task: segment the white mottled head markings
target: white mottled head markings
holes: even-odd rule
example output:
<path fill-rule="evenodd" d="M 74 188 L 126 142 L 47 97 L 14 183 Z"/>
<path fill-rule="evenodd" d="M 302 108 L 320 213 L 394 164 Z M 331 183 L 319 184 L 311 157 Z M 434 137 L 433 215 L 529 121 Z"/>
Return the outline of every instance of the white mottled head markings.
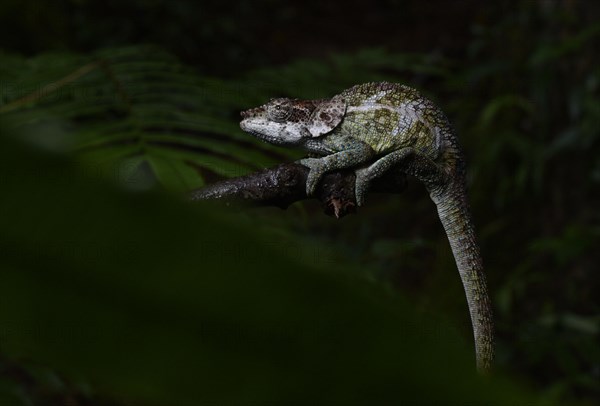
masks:
<path fill-rule="evenodd" d="M 342 97 L 323 100 L 303 100 L 283 98 L 276 98 L 257 108 L 244 111 L 240 114 L 243 119 L 240 124 L 242 129 L 270 143 L 282 145 L 296 145 L 304 138 L 316 137 L 330 132 L 339 125 L 343 118 L 346 110 L 346 105 Z"/>
<path fill-rule="evenodd" d="M 319 104 L 313 113 L 308 123 L 308 130 L 313 137 L 318 137 L 332 131 L 334 129 L 340 124 L 345 115 L 347 106 L 345 100 L 340 96 L 336 96 L 331 99 L 326 100 Z"/>

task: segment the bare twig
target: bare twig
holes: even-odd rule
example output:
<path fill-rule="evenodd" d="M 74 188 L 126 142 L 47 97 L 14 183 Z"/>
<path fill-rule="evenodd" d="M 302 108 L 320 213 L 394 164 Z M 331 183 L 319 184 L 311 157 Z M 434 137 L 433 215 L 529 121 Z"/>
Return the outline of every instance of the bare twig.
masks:
<path fill-rule="evenodd" d="M 306 179 L 309 169 L 297 163 L 288 163 L 244 176 L 225 180 L 205 187 L 192 192 L 190 197 L 193 201 L 216 200 L 229 204 L 240 204 L 254 206 L 276 206 L 284 209 L 294 202 L 308 199 L 305 190 Z M 356 211 L 356 202 L 354 192 L 355 176 L 353 171 L 336 171 L 325 175 L 320 182 L 314 197 L 321 201 L 326 214 L 339 218 Z M 405 188 L 406 180 L 404 176 L 392 173 L 375 181 L 372 188 L 373 192 L 399 193 Z"/>

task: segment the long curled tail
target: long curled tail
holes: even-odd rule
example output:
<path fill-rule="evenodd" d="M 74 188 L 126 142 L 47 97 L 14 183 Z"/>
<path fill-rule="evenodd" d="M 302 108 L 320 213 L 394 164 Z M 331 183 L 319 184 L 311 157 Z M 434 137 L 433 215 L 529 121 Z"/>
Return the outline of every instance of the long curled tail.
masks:
<path fill-rule="evenodd" d="M 471 216 L 470 208 L 467 200 L 465 182 L 460 177 L 450 181 L 443 189 L 430 194 L 432 199 L 436 205 L 439 217 L 447 235 L 460 275 L 467 299 L 473 329 L 476 353 L 477 369 L 481 372 L 487 372 L 491 367 L 494 355 L 494 334 L 493 315 L 480 253 Z"/>

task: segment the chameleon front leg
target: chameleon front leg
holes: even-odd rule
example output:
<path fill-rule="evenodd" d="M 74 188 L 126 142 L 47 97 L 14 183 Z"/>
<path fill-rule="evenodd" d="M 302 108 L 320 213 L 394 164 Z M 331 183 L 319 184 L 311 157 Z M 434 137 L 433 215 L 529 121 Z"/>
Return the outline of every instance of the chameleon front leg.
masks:
<path fill-rule="evenodd" d="M 346 141 L 343 150 L 320 158 L 307 158 L 297 161 L 310 169 L 306 183 L 306 194 L 309 196 L 314 194 L 317 185 L 322 176 L 327 172 L 358 166 L 366 162 L 373 157 L 374 152 L 370 146 L 363 142 L 351 139 Z"/>
<path fill-rule="evenodd" d="M 435 185 L 443 183 L 446 177 L 445 173 L 435 162 L 420 154 L 411 147 L 407 147 L 392 152 L 379 159 L 368 167 L 357 169 L 355 172 L 356 176 L 355 191 L 356 200 L 358 206 L 363 206 L 364 199 L 372 181 L 393 168 L 415 176 L 426 185 L 429 189 Z"/>

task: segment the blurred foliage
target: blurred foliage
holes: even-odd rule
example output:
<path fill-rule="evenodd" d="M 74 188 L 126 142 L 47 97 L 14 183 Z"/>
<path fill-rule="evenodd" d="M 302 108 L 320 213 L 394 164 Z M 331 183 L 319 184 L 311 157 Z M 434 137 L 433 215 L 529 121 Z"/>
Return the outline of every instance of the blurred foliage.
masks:
<path fill-rule="evenodd" d="M 47 54 L 28 60 L 6 55 L 0 73 L 5 83 L 4 104 L 0 109 L 4 114 L 7 130 L 51 150 L 76 152 L 81 159 L 92 164 L 100 170 L 114 168 L 117 162 L 122 162 L 122 177 L 126 179 L 149 172 L 166 186 L 179 191 L 189 190 L 203 184 L 200 173 L 215 179 L 242 174 L 261 165 L 268 165 L 284 159 L 285 155 L 272 153 L 273 148 L 264 145 L 247 148 L 252 143 L 237 130 L 237 124 L 228 113 L 247 103 L 231 85 L 216 79 L 199 79 L 193 70 L 180 64 L 170 55 L 151 47 L 134 47 L 99 52 L 90 57 L 60 54 Z M 38 136 L 41 128 L 45 133 L 44 137 Z M 250 94 L 250 88 L 242 93 Z"/>
<path fill-rule="evenodd" d="M 328 263 L 321 255 L 301 262 L 290 256 L 277 240 L 248 226 L 246 216 L 181 202 L 163 194 L 126 192 L 79 170 L 77 166 L 61 157 L 30 151 L 3 138 L 0 159 L 5 197 L 0 203 L 1 252 L 0 317 L 2 352 L 23 362 L 23 366 L 5 358 L 0 361 L 0 395 L 5 404 L 36 405 L 61 404 L 219 405 L 238 404 L 307 404 L 316 400 L 325 404 L 409 403 L 442 404 L 506 404 L 510 402 L 544 404 L 501 379 L 486 380 L 474 373 L 472 352 L 446 320 L 426 312 L 419 312 L 398 296 L 357 276 L 356 265 L 349 262 Z M 106 392 L 119 401 L 99 400 Z"/>
<path fill-rule="evenodd" d="M 41 193 L 35 200 L 55 199 L 55 209 L 33 208 L 32 197 L 9 200 L 13 209 L 24 207 L 7 230 L 20 229 L 21 240 L 4 230 L 11 251 L 31 249 L 32 262 L 15 262 L 14 269 L 35 269 L 39 256 L 70 273 L 44 276 L 55 290 L 42 292 L 41 273 L 28 273 L 4 289 L 21 292 L 34 303 L 58 303 L 41 313 L 18 313 L 14 306 L 1 305 L 13 324 L 21 317 L 30 324 L 55 313 L 56 326 L 76 323 L 72 308 L 95 315 L 65 343 L 65 332 L 33 340 L 34 326 L 27 327 L 22 346 L 0 348 L 18 361 L 0 360 L 0 364 L 29 368 L 26 358 L 70 374 L 59 379 L 31 380 L 43 388 L 71 388 L 62 391 L 94 402 L 92 387 L 125 400 L 132 398 L 173 400 L 193 394 L 186 381 L 163 380 L 159 370 L 177 364 L 202 333 L 182 326 L 204 321 L 205 310 L 223 311 L 210 316 L 227 326 L 198 349 L 197 358 L 208 357 L 211 366 L 219 369 L 215 379 L 223 379 L 220 388 L 239 389 L 221 402 L 250 398 L 263 403 L 268 398 L 257 391 L 282 387 L 280 397 L 270 399 L 296 399 L 294 390 L 303 385 L 314 388 L 320 399 L 325 389 L 309 379 L 309 362 L 319 363 L 313 351 L 333 351 L 333 342 L 313 342 L 291 357 L 289 346 L 277 347 L 271 352 L 226 341 L 219 356 L 211 345 L 223 338 L 223 332 L 254 327 L 268 340 L 272 321 L 265 321 L 279 307 L 277 319 L 289 333 L 305 329 L 307 314 L 298 310 L 315 300 L 333 299 L 317 309 L 317 314 L 340 300 L 339 308 L 353 309 L 343 316 L 322 315 L 339 329 L 340 323 L 358 311 L 364 317 L 337 332 L 337 343 L 353 337 L 348 349 L 362 340 L 388 340 L 376 334 L 366 339 L 364 321 L 383 311 L 374 332 L 390 329 L 390 340 L 409 340 L 406 329 L 396 334 L 390 320 L 410 313 L 443 314 L 460 330 L 460 336 L 470 343 L 470 321 L 450 250 L 431 203 L 418 183 L 411 184 L 403 196 L 369 196 L 367 206 L 357 215 L 339 222 L 322 216 L 313 204 L 297 205 L 287 212 L 265 208 L 247 213 L 198 211 L 149 192 L 158 188 L 180 193 L 227 176 L 235 176 L 302 155 L 260 143 L 238 130 L 238 111 L 280 96 L 311 98 L 330 96 L 356 83 L 389 79 L 419 88 L 446 110 L 467 153 L 471 199 L 498 321 L 498 367 L 536 390 L 538 400 L 592 404 L 600 395 L 600 305 L 598 299 L 600 257 L 595 247 L 600 238 L 600 24 L 596 2 L 504 2 L 478 9 L 469 5 L 432 9 L 421 15 L 415 3 L 387 1 L 377 12 L 349 11 L 364 15 L 366 25 L 380 25 L 382 30 L 361 36 L 361 29 L 350 30 L 336 16 L 334 6 L 276 6 L 276 1 L 242 2 L 225 12 L 224 5 L 181 1 L 107 2 L 116 19 L 97 19 L 102 13 L 92 1 L 61 1 L 47 10 L 38 1 L 21 8 L 21 1 L 3 3 L 4 10 L 29 16 L 24 26 L 33 33 L 38 27 L 40 14 L 51 17 L 43 35 L 16 36 L 0 55 L 0 117 L 3 132 L 48 152 L 66 154 L 79 163 L 48 179 L 33 157 L 12 166 L 27 194 Z M 378 379 L 396 382 L 410 368 L 398 368 L 379 358 L 365 361 L 376 373 L 355 372 L 365 380 L 333 380 L 346 388 L 369 388 Z M 157 335 L 130 358 L 107 356 L 107 348 L 121 355 L 129 347 L 116 348 L 118 326 L 134 325 L 128 341 L 146 342 L 148 335 Z M 242 254 L 215 263 L 209 248 L 226 246 L 230 242 L 257 252 L 251 261 Z M 105 184 L 99 186 L 97 173 L 129 190 L 104 211 L 92 201 L 115 191 Z M 364 276 L 360 282 L 351 282 L 353 292 L 362 284 L 373 290 L 366 300 L 342 295 L 345 275 Z M 79 253 L 85 243 L 68 236 L 88 235 L 77 224 L 93 221 L 98 237 L 86 240 L 100 251 Z M 245 308 L 244 289 L 254 289 L 266 304 L 254 312 Z M 114 307 L 103 310 L 102 293 L 84 283 L 87 277 L 106 292 L 115 291 Z M 353 38 L 354 50 L 343 51 L 331 42 L 343 31 Z M 68 346 L 97 345 L 77 361 L 63 352 Z M 200 295 L 215 293 L 213 302 L 167 294 L 188 289 Z M 332 373 L 355 371 L 336 357 Z M 317 293 L 323 277 L 339 293 Z M 185 368 L 185 374 L 205 377 L 213 369 Z M 186 264 L 199 264 L 193 276 L 175 272 Z M 106 328 L 106 341 L 94 344 L 89 335 Z M 382 345 L 380 354 L 404 351 L 403 345 Z M 50 243 L 52 232 L 37 234 L 53 221 L 56 240 L 69 243 Z M 235 272 L 250 261 L 254 280 Z M 298 283 L 298 290 L 289 287 L 310 269 L 322 270 Z M 406 386 L 421 388 L 423 374 L 409 379 Z M 147 271 L 156 278 L 140 287 L 135 286 Z M 169 364 L 163 349 L 175 347 L 174 364 Z M 335 387 L 322 399 L 345 399 Z M 434 32 L 415 39 L 411 26 Z M 233 377 L 218 375 L 229 367 L 243 371 Z M 455 378 L 459 388 L 463 372 L 440 369 Z M 398 292 L 409 297 L 411 305 L 396 303 Z M 301 31 L 317 13 L 316 29 Z M 154 32 L 149 22 L 160 20 L 164 29 Z M 50 184 L 39 191 L 32 177 Z M 76 286 L 60 285 L 77 274 Z M 212 245 L 192 244 L 210 236 Z M 12 392 L 24 393 L 22 379 Z M 130 43 L 153 43 L 161 46 L 129 46 Z M 1 27 L 10 31 L 18 19 Z M 24 49 L 30 56 L 16 54 L 15 49 Z M 401 14 L 404 24 L 391 24 Z M 64 290 L 74 290 L 60 303 Z M 419 355 L 427 347 L 414 345 Z M 145 18 L 132 19 L 143 9 Z M 132 251 L 132 260 L 119 264 Z M 150 356 L 153 350 L 160 353 L 156 360 Z"/>

